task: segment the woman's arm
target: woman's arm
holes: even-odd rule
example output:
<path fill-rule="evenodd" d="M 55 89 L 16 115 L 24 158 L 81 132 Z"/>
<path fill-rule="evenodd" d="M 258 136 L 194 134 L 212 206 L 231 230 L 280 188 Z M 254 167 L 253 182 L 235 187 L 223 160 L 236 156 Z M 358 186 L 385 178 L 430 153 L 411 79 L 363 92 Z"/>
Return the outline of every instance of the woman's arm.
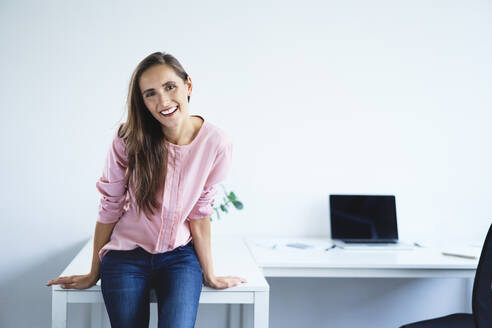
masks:
<path fill-rule="evenodd" d="M 190 224 L 190 228 L 193 240 L 194 247 L 203 271 L 204 283 L 208 286 L 217 289 L 223 289 L 236 286 L 242 283 L 247 282 L 246 279 L 238 277 L 230 276 L 217 277 L 214 273 L 212 260 L 210 236 L 210 217 L 205 217 L 207 218 L 189 220 Z"/>
<path fill-rule="evenodd" d="M 100 277 L 100 261 L 98 253 L 105 244 L 109 241 L 116 222 L 108 224 L 104 224 L 99 222 L 96 222 L 94 241 L 93 246 L 93 256 L 91 270 L 89 274 L 59 277 L 49 281 L 45 286 L 50 286 L 56 284 L 62 285 L 62 288 L 73 289 L 86 289 L 96 284 Z"/>

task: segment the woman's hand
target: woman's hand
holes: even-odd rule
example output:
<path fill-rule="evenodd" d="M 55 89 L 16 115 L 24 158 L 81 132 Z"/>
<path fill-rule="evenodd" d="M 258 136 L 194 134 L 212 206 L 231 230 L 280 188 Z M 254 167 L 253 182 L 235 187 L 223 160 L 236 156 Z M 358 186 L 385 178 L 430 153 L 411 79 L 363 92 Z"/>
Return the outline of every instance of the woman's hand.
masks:
<path fill-rule="evenodd" d="M 232 287 L 237 286 L 241 283 L 247 283 L 247 280 L 243 278 L 239 277 L 231 276 L 223 276 L 219 277 L 214 277 L 209 279 L 205 279 L 204 282 L 206 286 L 216 289 L 223 289 Z"/>
<path fill-rule="evenodd" d="M 51 280 L 45 286 L 52 286 L 50 285 L 60 284 L 62 289 L 85 289 L 90 287 L 96 284 L 99 278 L 91 274 L 84 275 L 76 275 L 61 277 Z"/>

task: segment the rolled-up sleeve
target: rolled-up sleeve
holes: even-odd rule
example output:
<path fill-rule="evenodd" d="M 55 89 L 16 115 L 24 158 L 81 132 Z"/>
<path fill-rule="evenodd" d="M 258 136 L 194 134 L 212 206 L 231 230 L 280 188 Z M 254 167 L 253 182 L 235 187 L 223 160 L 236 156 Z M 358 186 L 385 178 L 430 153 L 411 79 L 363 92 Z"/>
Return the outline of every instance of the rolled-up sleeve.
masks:
<path fill-rule="evenodd" d="M 217 184 L 225 180 L 226 179 L 231 165 L 232 155 L 232 144 L 229 140 L 223 149 L 224 150 L 218 152 L 213 165 L 203 189 L 201 195 L 188 216 L 189 219 L 200 219 L 210 217 L 214 211 L 212 205 L 217 193 Z"/>
<path fill-rule="evenodd" d="M 96 183 L 96 187 L 102 195 L 100 200 L 98 216 L 97 222 L 105 223 L 105 224 L 117 222 L 124 212 L 124 208 L 126 196 L 128 177 L 125 177 L 126 170 L 128 165 L 127 156 L 125 152 L 126 147 L 124 141 L 120 138 L 116 132 L 113 138 L 113 141 L 108 150 L 104 167 L 101 177 Z"/>

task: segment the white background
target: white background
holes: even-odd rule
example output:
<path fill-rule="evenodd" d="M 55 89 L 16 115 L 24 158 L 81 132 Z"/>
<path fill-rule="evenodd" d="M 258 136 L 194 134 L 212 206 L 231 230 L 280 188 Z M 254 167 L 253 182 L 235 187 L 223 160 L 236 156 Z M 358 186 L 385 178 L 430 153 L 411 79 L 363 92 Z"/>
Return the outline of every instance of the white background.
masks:
<path fill-rule="evenodd" d="M 214 223 L 214 233 L 244 236 L 329 236 L 328 195 L 332 193 L 396 194 L 400 238 L 406 240 L 482 240 L 491 221 L 492 171 L 491 137 L 492 81 L 492 6 L 490 1 L 305 1 L 206 1 L 1 1 L 0 6 L 0 90 L 1 200 L 0 327 L 48 327 L 51 314 L 51 293 L 45 282 L 57 277 L 94 231 L 99 199 L 95 184 L 102 171 L 105 155 L 118 122 L 124 121 L 126 94 L 130 75 L 139 61 L 154 51 L 165 51 L 177 56 L 195 83 L 189 109 L 225 130 L 234 141 L 233 166 L 226 184 L 245 203 L 245 208 Z M 393 327 L 410 321 L 469 309 L 469 300 L 463 299 L 465 284 L 458 280 L 271 279 L 271 327 Z M 225 325 L 224 306 L 200 306 L 197 327 L 220 327 Z M 69 307 L 70 327 L 87 326 L 87 309 L 83 304 Z"/>

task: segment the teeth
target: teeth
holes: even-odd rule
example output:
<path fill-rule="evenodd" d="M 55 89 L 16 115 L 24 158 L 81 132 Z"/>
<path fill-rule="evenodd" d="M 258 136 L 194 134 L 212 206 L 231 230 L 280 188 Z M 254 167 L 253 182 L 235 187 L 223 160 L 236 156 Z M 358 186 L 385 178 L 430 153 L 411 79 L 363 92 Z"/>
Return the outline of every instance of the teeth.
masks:
<path fill-rule="evenodd" d="M 177 106 L 173 107 L 166 111 L 161 111 L 160 113 L 165 115 L 169 114 L 173 112 L 177 109 Z"/>

